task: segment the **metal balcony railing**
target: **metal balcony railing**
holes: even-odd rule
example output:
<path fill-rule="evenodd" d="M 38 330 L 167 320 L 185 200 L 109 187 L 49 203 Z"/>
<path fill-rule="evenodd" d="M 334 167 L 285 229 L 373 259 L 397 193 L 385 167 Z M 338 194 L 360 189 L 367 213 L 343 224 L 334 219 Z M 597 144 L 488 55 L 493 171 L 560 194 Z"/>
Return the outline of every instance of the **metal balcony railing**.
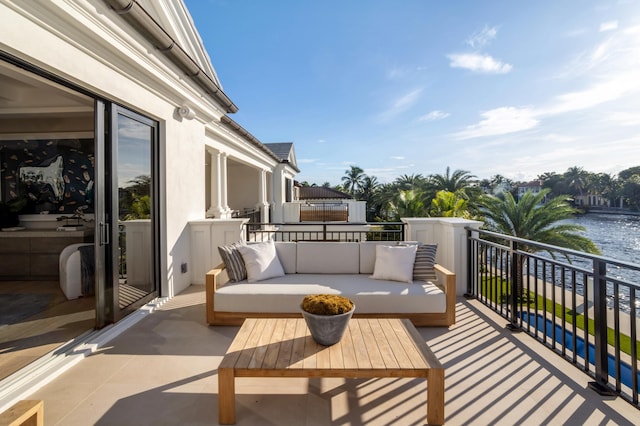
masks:
<path fill-rule="evenodd" d="M 640 343 L 638 337 L 640 302 L 640 265 L 480 230 L 468 229 L 468 267 L 469 275 L 467 297 L 475 297 L 508 320 L 508 328 L 517 331 L 524 331 L 596 379 L 589 386 L 600 393 L 620 395 L 638 408 Z"/>
<path fill-rule="evenodd" d="M 250 223 L 259 223 L 261 220 L 261 211 L 258 209 L 250 209 L 246 208 L 241 211 L 236 211 L 232 212 L 232 218 L 248 218 Z"/>
<path fill-rule="evenodd" d="M 270 239 L 277 241 L 343 241 L 348 242 L 371 241 L 405 241 L 405 224 L 401 222 L 375 222 L 358 224 L 344 223 L 322 223 L 316 224 L 294 223 L 281 224 L 267 223 L 246 223 L 244 227 L 246 241 L 264 241 Z"/>

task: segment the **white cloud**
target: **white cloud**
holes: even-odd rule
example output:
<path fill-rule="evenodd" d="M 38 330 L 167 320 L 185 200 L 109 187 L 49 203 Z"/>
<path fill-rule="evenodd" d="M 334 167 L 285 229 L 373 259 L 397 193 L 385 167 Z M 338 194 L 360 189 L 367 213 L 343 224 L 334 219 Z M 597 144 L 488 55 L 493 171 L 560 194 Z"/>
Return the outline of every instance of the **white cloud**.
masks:
<path fill-rule="evenodd" d="M 129 139 L 130 142 L 139 142 L 148 143 L 149 137 L 149 131 L 148 127 L 144 126 L 140 126 L 137 122 L 127 120 L 121 122 L 119 126 L 118 133 L 119 137 Z"/>
<path fill-rule="evenodd" d="M 433 121 L 440 120 L 446 118 L 450 116 L 450 114 L 442 111 L 436 110 L 434 110 L 424 115 L 419 118 L 419 121 Z"/>
<path fill-rule="evenodd" d="M 481 48 L 489 43 L 496 37 L 497 33 L 497 27 L 488 27 L 486 24 L 483 29 L 471 35 L 466 41 L 467 44 L 473 48 Z"/>
<path fill-rule="evenodd" d="M 323 139 L 319 139 L 318 138 L 317 143 L 322 144 L 324 144 L 326 141 Z"/>
<path fill-rule="evenodd" d="M 398 79 L 403 77 L 407 74 L 407 70 L 403 68 L 395 67 L 394 67 L 387 72 L 387 77 L 389 80 L 393 80 Z"/>
<path fill-rule="evenodd" d="M 498 74 L 502 74 L 509 73 L 512 69 L 512 65 L 495 59 L 489 55 L 473 53 L 463 53 L 461 54 L 450 54 L 446 56 L 450 59 L 450 67 L 455 68 L 461 68 L 468 69 L 475 72 Z"/>
<path fill-rule="evenodd" d="M 554 133 L 551 133 L 546 135 L 542 136 L 542 139 L 545 140 L 555 143 L 566 143 L 573 142 L 577 139 L 573 136 L 566 135 Z"/>
<path fill-rule="evenodd" d="M 406 158 L 403 156 L 392 156 L 389 158 L 396 160 L 403 160 Z"/>
<path fill-rule="evenodd" d="M 624 72 L 631 69 L 637 69 L 640 64 L 640 26 L 635 26 L 622 29 L 603 36 L 603 39 L 590 49 L 582 51 L 571 60 L 563 71 L 556 76 L 557 78 L 572 79 L 578 76 L 582 76 L 597 72 L 599 78 L 611 80 L 617 78 L 610 73 L 620 72 Z"/>
<path fill-rule="evenodd" d="M 411 91 L 401 96 L 393 101 L 391 107 L 385 111 L 378 115 L 381 121 L 387 121 L 404 112 L 410 109 L 418 100 L 423 90 L 424 89 L 420 88 Z"/>
<path fill-rule="evenodd" d="M 635 126 L 640 120 L 637 116 L 638 98 L 640 91 L 640 81 L 637 70 L 640 65 L 640 25 L 618 31 L 596 46 L 587 54 L 581 55 L 580 61 L 574 61 L 571 71 L 566 74 L 565 78 L 574 78 L 580 74 L 590 78 L 590 82 L 578 90 L 559 94 L 549 98 L 547 102 L 539 106 L 523 108 L 505 107 L 496 108 L 482 113 L 480 121 L 453 135 L 459 139 L 467 139 L 477 137 L 502 135 L 529 129 L 538 125 L 542 119 L 580 111 L 591 110 L 596 120 L 607 120 L 619 126 Z M 603 104 L 614 105 L 618 112 L 604 111 L 600 112 L 597 108 Z"/>
<path fill-rule="evenodd" d="M 595 84 L 590 87 L 583 90 L 568 93 L 560 95 L 555 98 L 556 103 L 549 107 L 540 110 L 540 114 L 549 115 L 581 110 L 592 108 L 598 105 L 615 100 L 640 90 L 640 79 L 638 79 L 636 71 L 630 71 L 625 73 L 617 74 L 615 79 L 610 79 L 604 82 Z"/>
<path fill-rule="evenodd" d="M 479 137 L 502 135 L 530 129 L 536 127 L 539 122 L 536 118 L 536 113 L 530 108 L 502 107 L 486 111 L 480 114 L 483 118 L 479 123 L 469 126 L 464 130 L 453 135 L 457 139 L 469 139 Z"/>
<path fill-rule="evenodd" d="M 640 125 L 640 114 L 636 113 L 622 112 L 615 112 L 609 114 L 606 119 L 618 125 L 623 126 L 636 126 Z"/>
<path fill-rule="evenodd" d="M 615 30 L 618 28 L 618 21 L 608 21 L 600 24 L 599 31 L 599 32 L 603 32 Z"/>
<path fill-rule="evenodd" d="M 302 158 L 304 159 L 297 159 L 297 162 L 301 164 L 307 164 L 314 163 L 318 161 L 318 159 L 306 159 Z"/>
<path fill-rule="evenodd" d="M 565 36 L 570 38 L 579 37 L 584 35 L 588 33 L 588 29 L 584 27 L 580 28 L 577 28 L 569 31 L 565 33 Z"/>

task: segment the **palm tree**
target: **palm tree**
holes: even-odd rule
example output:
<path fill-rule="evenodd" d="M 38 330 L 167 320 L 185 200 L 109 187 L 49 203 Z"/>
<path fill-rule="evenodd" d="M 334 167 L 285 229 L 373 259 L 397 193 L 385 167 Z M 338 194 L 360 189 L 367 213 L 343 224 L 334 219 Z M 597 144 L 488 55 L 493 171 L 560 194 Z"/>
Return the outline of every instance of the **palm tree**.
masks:
<path fill-rule="evenodd" d="M 446 191 L 439 191 L 434 199 L 432 199 L 429 214 L 432 217 L 460 217 L 470 219 L 472 215 L 468 208 L 468 200 L 454 193 Z"/>
<path fill-rule="evenodd" d="M 133 201 L 130 208 L 129 213 L 125 215 L 124 220 L 145 219 L 149 219 L 151 216 L 151 199 L 149 195 L 139 196 L 134 196 Z"/>
<path fill-rule="evenodd" d="M 550 189 L 544 189 L 538 193 L 527 192 L 517 202 L 511 193 L 504 193 L 504 199 L 485 195 L 481 199 L 481 210 L 487 220 L 485 224 L 486 228 L 492 231 L 529 240 L 599 255 L 599 250 L 589 238 L 578 233 L 586 230 L 582 226 L 566 223 L 557 223 L 565 219 L 571 218 L 578 211 L 568 202 L 572 199 L 568 196 L 558 196 L 542 204 Z M 522 296 L 522 267 L 525 257 L 521 256 L 517 266 L 518 270 L 517 294 Z M 521 245 L 519 250 L 532 253 L 540 250 L 534 246 Z"/>
<path fill-rule="evenodd" d="M 367 212 L 367 221 L 373 221 L 377 213 L 374 205 L 374 201 L 380 185 L 377 180 L 376 176 L 365 176 L 362 180 L 361 195 L 360 199 L 366 202 Z"/>
<path fill-rule="evenodd" d="M 482 193 L 480 187 L 472 180 L 476 177 L 468 171 L 459 169 L 450 172 L 450 167 L 447 167 L 444 175 L 436 174 L 429 176 L 428 185 L 427 199 L 431 199 L 435 197 L 438 191 L 446 191 L 458 194 L 469 200 L 473 203 Z"/>
<path fill-rule="evenodd" d="M 421 192 L 416 190 L 400 190 L 395 199 L 390 206 L 391 212 L 394 220 L 399 220 L 403 217 L 424 217 L 428 216 Z"/>
<path fill-rule="evenodd" d="M 517 191 L 517 187 L 512 180 L 505 177 L 499 174 L 496 174 L 490 178 L 490 185 L 492 193 L 496 195 L 505 192 L 512 192 L 515 188 Z"/>
<path fill-rule="evenodd" d="M 375 218 L 378 218 L 383 221 L 391 220 L 392 213 L 391 208 L 392 203 L 398 192 L 396 185 L 391 183 L 385 183 L 378 187 L 372 200 L 372 204 L 371 208 L 374 212 L 373 214 Z"/>
<path fill-rule="evenodd" d="M 632 211 L 640 211 L 640 174 L 634 174 L 625 180 L 623 187 L 623 194 L 627 203 L 630 207 Z"/>
<path fill-rule="evenodd" d="M 349 169 L 345 171 L 345 175 L 341 178 L 343 182 L 343 188 L 350 194 L 355 198 L 356 193 L 361 189 L 363 181 L 365 175 L 363 169 L 357 166 L 351 165 Z"/>
<path fill-rule="evenodd" d="M 600 191 L 600 195 L 608 200 L 610 206 L 616 206 L 616 200 L 620 195 L 621 189 L 621 185 L 614 175 L 605 173 L 599 173 L 598 176 L 598 182 Z"/>
<path fill-rule="evenodd" d="M 564 174 L 564 178 L 569 188 L 574 191 L 572 195 L 583 195 L 583 189 L 585 189 L 587 184 L 588 174 L 583 168 L 575 166 L 568 168 Z"/>
<path fill-rule="evenodd" d="M 437 174 L 431 175 L 429 181 L 433 189 L 449 191 L 454 193 L 460 190 L 466 190 L 471 186 L 473 178 L 476 178 L 469 171 L 457 169 L 452 173 L 450 173 L 450 168 L 448 165 L 444 175 Z"/>
<path fill-rule="evenodd" d="M 599 250 L 590 239 L 577 233 L 585 231 L 584 227 L 566 223 L 558 224 L 559 221 L 573 217 L 579 211 L 570 205 L 571 198 L 567 196 L 557 196 L 542 204 L 545 197 L 551 190 L 544 189 L 538 193 L 527 192 L 517 202 L 510 193 L 506 193 L 503 200 L 495 197 L 487 196 L 482 197 L 481 204 L 481 209 L 488 221 L 485 226 L 490 230 L 520 238 L 599 255 Z"/>
<path fill-rule="evenodd" d="M 408 175 L 405 174 L 395 179 L 394 183 L 399 187 L 397 188 L 404 190 L 419 189 L 423 189 L 426 183 L 426 179 L 420 174 L 416 174 Z"/>

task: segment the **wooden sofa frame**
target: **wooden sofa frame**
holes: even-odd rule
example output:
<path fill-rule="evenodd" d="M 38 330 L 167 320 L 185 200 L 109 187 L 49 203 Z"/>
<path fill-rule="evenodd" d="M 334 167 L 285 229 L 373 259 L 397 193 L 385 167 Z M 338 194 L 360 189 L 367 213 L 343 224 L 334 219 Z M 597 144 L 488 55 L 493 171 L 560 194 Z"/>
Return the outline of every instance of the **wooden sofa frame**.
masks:
<path fill-rule="evenodd" d="M 446 293 L 446 311 L 442 313 L 405 313 L 391 314 L 361 313 L 355 312 L 353 317 L 366 318 L 407 318 L 416 326 L 452 326 L 455 322 L 456 284 L 456 274 L 437 264 L 435 268 L 438 279 L 437 285 Z M 300 317 L 301 313 L 232 312 L 219 312 L 214 310 L 214 300 L 217 289 L 224 285 L 220 276 L 225 268 L 223 263 L 206 273 L 206 320 L 209 325 L 227 325 L 238 326 L 242 324 L 246 318 Z"/>

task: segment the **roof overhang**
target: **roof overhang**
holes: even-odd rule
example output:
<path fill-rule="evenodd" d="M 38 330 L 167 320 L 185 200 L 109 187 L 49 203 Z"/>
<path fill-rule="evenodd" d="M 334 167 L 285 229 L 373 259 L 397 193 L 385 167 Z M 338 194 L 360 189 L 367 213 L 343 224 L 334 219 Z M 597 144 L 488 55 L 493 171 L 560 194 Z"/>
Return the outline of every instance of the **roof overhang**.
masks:
<path fill-rule="evenodd" d="M 284 160 L 279 157 L 264 144 L 261 142 L 245 129 L 232 119 L 224 114 L 220 119 L 220 122 L 226 125 L 230 129 L 243 138 L 251 143 L 258 148 L 264 152 L 279 163 L 286 164 L 290 167 L 296 172 L 299 173 L 300 171 L 297 167 L 292 164 L 287 160 Z"/>
<path fill-rule="evenodd" d="M 134 0 L 103 0 L 118 14 L 144 36 L 148 41 L 181 69 L 208 94 L 220 103 L 225 109 L 228 114 L 237 112 L 238 108 L 213 80 L 138 2 Z"/>

